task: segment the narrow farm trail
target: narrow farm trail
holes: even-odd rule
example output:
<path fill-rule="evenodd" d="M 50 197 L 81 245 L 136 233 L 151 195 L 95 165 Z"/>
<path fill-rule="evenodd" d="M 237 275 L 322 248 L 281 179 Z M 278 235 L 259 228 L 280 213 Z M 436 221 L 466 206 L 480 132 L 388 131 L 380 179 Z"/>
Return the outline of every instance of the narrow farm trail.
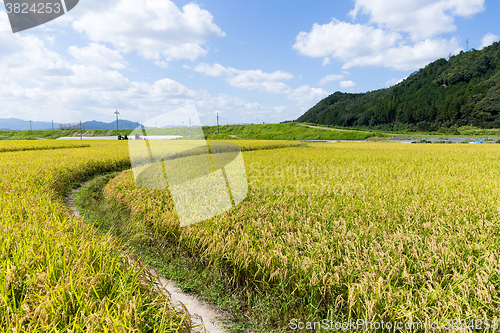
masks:
<path fill-rule="evenodd" d="M 148 266 L 147 270 L 156 280 L 156 287 L 160 290 L 169 298 L 173 307 L 180 306 L 185 307 L 191 316 L 191 321 L 195 327 L 190 330 L 193 332 L 222 333 L 227 333 L 220 322 L 218 318 L 224 318 L 228 316 L 211 305 L 201 300 L 190 294 L 184 292 L 172 281 L 160 276 L 154 268 Z M 79 187 L 72 189 L 65 199 L 65 203 L 76 218 L 83 218 L 74 203 L 76 194 L 81 188 L 86 186 L 90 181 L 80 183 Z"/>
<path fill-rule="evenodd" d="M 352 131 L 341 129 L 331 128 L 315 126 L 310 125 L 300 124 L 302 126 L 312 128 L 327 130 L 336 131 L 346 132 L 350 132 Z"/>

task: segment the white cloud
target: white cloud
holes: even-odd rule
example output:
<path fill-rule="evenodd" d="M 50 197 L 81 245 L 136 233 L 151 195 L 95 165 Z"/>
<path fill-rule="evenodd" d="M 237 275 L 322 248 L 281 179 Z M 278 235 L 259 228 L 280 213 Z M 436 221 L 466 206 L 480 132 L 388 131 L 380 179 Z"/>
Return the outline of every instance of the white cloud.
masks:
<path fill-rule="evenodd" d="M 312 57 L 332 57 L 345 62 L 354 57 L 368 55 L 378 50 L 393 46 L 402 37 L 396 33 L 387 33 L 380 29 L 377 29 L 367 25 L 354 24 L 332 20 L 330 23 L 322 25 L 315 23 L 312 28 L 311 32 L 300 32 L 297 36 L 293 48 L 301 54 Z"/>
<path fill-rule="evenodd" d="M 328 75 L 320 80 L 319 85 L 324 85 L 328 83 L 333 81 L 340 80 L 345 77 L 341 74 L 330 74 L 332 75 Z"/>
<path fill-rule="evenodd" d="M 203 63 L 192 68 L 194 71 L 202 73 L 209 76 L 218 77 L 223 76 L 227 77 L 226 80 L 231 86 L 244 89 L 277 94 L 288 93 L 290 89 L 283 81 L 289 80 L 293 78 L 292 74 L 280 71 L 279 70 L 271 73 L 267 73 L 260 70 L 238 70 L 231 67 L 227 68 L 219 64 L 210 65 Z M 185 68 L 189 68 L 188 66 L 184 66 Z"/>
<path fill-rule="evenodd" d="M 340 81 L 339 84 L 341 88 L 346 89 L 353 89 L 357 87 L 357 84 L 351 80 L 347 80 L 349 81 Z"/>
<path fill-rule="evenodd" d="M 482 49 L 486 47 L 499 40 L 500 37 L 491 33 L 487 33 L 482 39 L 482 43 L 481 48 Z"/>
<path fill-rule="evenodd" d="M 400 70 L 413 70 L 424 66 L 435 59 L 459 52 L 460 48 L 456 38 L 445 39 L 438 36 L 442 34 L 455 31 L 454 17 L 469 17 L 485 10 L 484 0 L 414 0 L 410 1 L 392 0 L 354 0 L 356 6 L 350 13 L 353 19 L 357 19 L 362 15 L 366 15 L 369 19 L 365 24 L 342 22 L 334 18 L 330 23 L 321 25 L 314 23 L 310 32 L 300 32 L 293 47 L 300 54 L 312 57 L 336 59 L 344 64 L 342 68 L 369 66 L 380 66 Z"/>
<path fill-rule="evenodd" d="M 329 57 L 325 57 L 323 60 L 322 66 L 331 65 L 331 62 Z"/>
<path fill-rule="evenodd" d="M 289 86 L 282 82 L 293 78 L 292 74 L 280 71 L 279 70 L 271 73 L 267 73 L 260 70 L 240 70 L 229 67 L 225 67 L 219 64 L 210 65 L 203 63 L 191 68 L 195 71 L 209 76 L 218 77 L 225 76 L 228 83 L 232 86 L 245 89 L 266 92 L 276 94 L 282 94 L 286 95 L 288 99 L 292 101 L 304 111 L 306 107 L 311 107 L 320 100 L 329 95 L 328 92 L 320 88 L 314 88 L 307 85 L 304 85 L 296 89 L 291 89 Z M 336 79 L 341 79 L 343 75 L 329 75 L 327 80 Z M 184 66 L 187 69 L 192 67 Z"/>
<path fill-rule="evenodd" d="M 82 89 L 94 91 L 123 91 L 128 89 L 131 85 L 130 81 L 117 71 L 103 70 L 94 66 L 79 65 L 75 65 L 71 67 L 74 74 L 66 76 L 60 78 L 59 84 L 64 88 L 70 87 L 77 89 Z M 57 82 L 54 82 L 50 87 L 55 88 Z"/>
<path fill-rule="evenodd" d="M 67 53 L 63 56 L 51 50 L 51 41 L 42 36 L 35 37 L 21 34 L 0 34 L 0 42 L 3 46 L 0 50 L 0 107 L 3 117 L 13 117 L 44 121 L 69 122 L 93 119 L 107 121 L 114 118 L 113 111 L 119 108 L 122 118 L 134 121 L 143 121 L 164 112 L 195 103 L 202 114 L 207 115 L 218 109 L 225 115 L 221 122 L 254 122 L 257 116 L 267 122 L 275 122 L 296 117 L 300 111 L 298 107 L 289 107 L 279 104 L 269 106 L 247 101 L 240 97 L 223 94 L 211 95 L 203 91 L 193 90 L 170 78 L 163 78 L 148 82 L 127 77 L 119 71 L 129 66 L 119 48 L 103 41 L 70 47 L 66 46 Z M 302 106 L 309 107 L 328 94 L 325 90 L 304 86 L 294 90 L 283 83 L 295 76 L 284 71 L 265 72 L 261 70 L 239 70 L 216 64 L 195 67 L 197 71 L 212 76 L 222 76 L 230 85 L 244 89 L 269 92 L 282 95 Z M 160 64 L 168 65 L 166 57 L 152 60 Z M 8 26 L 8 21 L 0 15 L 0 26 Z"/>
<path fill-rule="evenodd" d="M 68 53 L 81 63 L 91 64 L 100 68 L 105 69 L 115 69 L 117 70 L 126 68 L 128 64 L 123 58 L 121 54 L 118 51 L 109 49 L 106 46 L 95 43 L 91 43 L 89 46 L 81 48 L 74 46 L 69 46 Z"/>
<path fill-rule="evenodd" d="M 207 51 L 203 46 L 210 40 L 216 37 L 222 37 L 226 35 L 213 21 L 213 16 L 206 10 L 200 8 L 197 4 L 192 3 L 185 5 L 181 10 L 170 0 L 158 1 L 150 1 L 118 0 L 105 9 L 87 13 L 73 22 L 73 26 L 77 31 L 85 33 L 89 39 L 95 42 L 110 42 L 118 51 L 127 53 L 135 51 L 145 58 L 157 61 L 164 60 L 168 62 L 180 59 L 187 59 L 194 60 L 198 57 L 205 55 Z"/>
<path fill-rule="evenodd" d="M 321 88 L 314 88 L 307 85 L 302 86 L 293 90 L 287 94 L 287 98 L 295 103 L 296 105 L 309 108 L 315 105 L 319 101 L 331 94 Z"/>
<path fill-rule="evenodd" d="M 323 57 L 329 55 L 343 62 L 343 69 L 348 69 L 352 67 L 379 66 L 402 70 L 410 70 L 423 67 L 431 61 L 460 51 L 459 43 L 455 38 L 449 39 L 427 39 L 411 45 L 396 44 L 401 37 L 395 33 L 387 33 L 382 30 L 365 25 L 345 23 L 335 20 L 322 26 L 314 24 L 310 33 L 301 32 L 297 37 L 294 47 L 299 53 L 313 57 Z"/>
<path fill-rule="evenodd" d="M 44 41 L 38 38 L 30 36 L 22 37 L 17 34 L 0 34 L 0 43 L 2 46 L 0 49 L 0 81 L 7 78 L 26 79 L 37 79 L 40 84 L 61 76 L 70 75 L 72 71 L 71 67 L 66 63 L 60 55 L 49 50 L 46 46 Z"/>
<path fill-rule="evenodd" d="M 45 40 L 47 40 L 50 44 L 54 45 L 55 39 L 55 37 L 53 36 L 45 36 Z"/>
<path fill-rule="evenodd" d="M 58 54 L 48 50 L 43 40 L 35 37 L 16 35 L 0 35 L 0 42 L 7 47 L 0 49 L 0 96 L 2 117 L 12 117 L 42 121 L 70 122 L 93 119 L 107 121 L 114 118 L 113 112 L 116 108 L 120 110 L 122 118 L 134 121 L 144 121 L 165 112 L 195 103 L 201 114 L 209 115 L 211 111 L 219 110 L 228 116 L 222 118 L 221 122 L 253 122 L 256 115 L 267 122 L 280 121 L 287 110 L 287 106 L 267 106 L 256 103 L 250 103 L 239 97 L 222 94 L 212 96 L 206 92 L 193 90 L 169 78 L 160 79 L 151 83 L 130 80 L 117 71 L 85 63 L 71 64 Z M 273 80 L 290 78 L 289 74 L 280 72 L 270 73 L 263 73 L 259 71 L 241 71 L 252 80 L 252 76 Z M 75 48 L 71 50 L 78 57 L 83 49 Z M 213 117 L 205 116 L 207 123 L 211 122 Z M 236 77 L 242 73 L 233 75 Z"/>
<path fill-rule="evenodd" d="M 153 94 L 161 98 L 167 97 L 186 98 L 196 98 L 198 95 L 198 93 L 175 81 L 169 78 L 165 78 L 155 82 L 152 90 Z"/>
<path fill-rule="evenodd" d="M 232 68 L 227 68 L 217 63 L 211 66 L 211 65 L 205 63 L 201 63 L 193 68 L 192 69 L 197 72 L 202 73 L 208 76 L 216 77 L 225 76 L 231 76 L 238 72 L 236 69 Z M 190 69 L 191 67 L 185 65 L 182 67 Z"/>
<path fill-rule="evenodd" d="M 161 60 L 158 60 L 154 61 L 154 64 L 158 66 L 159 67 L 164 69 L 169 68 L 169 63 L 167 61 Z"/>
<path fill-rule="evenodd" d="M 277 94 L 286 93 L 291 89 L 281 81 L 284 80 L 289 80 L 293 78 L 293 74 L 277 71 L 270 73 L 266 73 L 259 70 L 247 70 L 245 71 L 240 71 L 237 76 L 229 77 L 227 80 L 230 85 L 239 88 L 244 88 L 252 90 Z"/>
<path fill-rule="evenodd" d="M 456 30 L 454 23 L 454 16 L 468 17 L 478 13 L 484 11 L 484 0 L 414 0 L 410 1 L 390 0 L 355 0 L 355 7 L 350 13 L 354 19 L 361 13 L 367 15 L 371 23 L 376 24 L 380 27 L 392 31 L 396 31 L 409 33 L 413 41 L 434 37 L 443 33 L 452 32 Z"/>
<path fill-rule="evenodd" d="M 401 79 L 392 78 L 386 82 L 385 81 L 385 86 L 387 87 L 391 87 L 400 83 L 404 80 L 406 79 L 406 77 Z"/>
<path fill-rule="evenodd" d="M 450 54 L 456 54 L 460 52 L 460 47 L 458 42 L 454 37 L 450 40 L 445 39 L 429 40 L 425 40 L 412 46 L 407 45 L 385 49 L 368 56 L 358 57 L 354 58 L 343 65 L 343 68 L 347 69 L 352 67 L 379 66 L 400 70 L 411 70 L 424 67 L 430 62 L 440 58 L 448 56 Z"/>

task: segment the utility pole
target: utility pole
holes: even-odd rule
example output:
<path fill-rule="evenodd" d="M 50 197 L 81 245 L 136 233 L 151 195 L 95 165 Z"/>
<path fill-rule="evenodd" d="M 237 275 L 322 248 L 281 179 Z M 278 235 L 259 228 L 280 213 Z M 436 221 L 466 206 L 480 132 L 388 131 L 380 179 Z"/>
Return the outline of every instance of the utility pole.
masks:
<path fill-rule="evenodd" d="M 32 122 L 30 119 L 30 131 L 32 131 Z"/>
<path fill-rule="evenodd" d="M 119 137 L 118 122 L 118 115 L 120 114 L 117 110 L 114 112 L 116 115 L 117 130 L 117 136 Z"/>
<path fill-rule="evenodd" d="M 80 120 L 80 134 L 81 140 L 83 140 L 82 135 L 82 124 Z"/>
<path fill-rule="evenodd" d="M 466 50 L 468 53 L 469 49 L 469 42 L 467 38 L 466 43 Z"/>
<path fill-rule="evenodd" d="M 191 117 L 189 120 L 189 138 L 191 141 Z"/>
<path fill-rule="evenodd" d="M 54 124 L 52 119 L 52 130 L 54 130 Z"/>
<path fill-rule="evenodd" d="M 217 112 L 217 136 L 219 133 L 219 115 Z"/>

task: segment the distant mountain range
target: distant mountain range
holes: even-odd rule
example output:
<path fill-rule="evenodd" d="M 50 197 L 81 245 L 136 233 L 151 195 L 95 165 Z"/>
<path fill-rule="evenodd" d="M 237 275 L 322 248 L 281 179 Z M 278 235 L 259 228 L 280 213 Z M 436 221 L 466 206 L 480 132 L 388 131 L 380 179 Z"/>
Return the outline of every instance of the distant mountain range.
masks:
<path fill-rule="evenodd" d="M 85 129 L 116 129 L 116 121 L 111 121 L 113 122 L 108 123 L 92 120 L 93 121 L 89 121 L 85 122 Z M 120 120 L 119 118 L 118 125 L 120 129 L 134 129 L 139 125 L 137 124 L 139 123 L 126 120 Z"/>
<path fill-rule="evenodd" d="M 60 129 L 60 123 L 44 122 L 32 121 L 30 129 L 30 121 L 23 120 L 15 118 L 0 118 L 0 130 L 19 130 L 17 131 L 26 130 L 51 130 L 52 128 L 56 129 Z M 91 129 L 89 130 L 98 129 L 109 130 L 116 129 L 116 120 L 108 123 L 93 120 L 85 122 L 85 129 Z M 137 122 L 134 122 L 126 120 L 119 120 L 118 123 L 120 129 L 132 129 L 138 127 Z"/>

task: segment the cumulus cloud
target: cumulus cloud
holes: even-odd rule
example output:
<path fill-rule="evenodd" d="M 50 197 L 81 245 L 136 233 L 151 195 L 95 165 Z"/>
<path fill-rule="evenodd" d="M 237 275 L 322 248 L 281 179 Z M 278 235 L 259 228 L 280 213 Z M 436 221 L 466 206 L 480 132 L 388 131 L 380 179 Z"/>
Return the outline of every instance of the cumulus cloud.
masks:
<path fill-rule="evenodd" d="M 266 121 L 280 121 L 287 108 L 284 106 L 268 106 L 257 103 L 250 103 L 239 97 L 222 94 L 214 96 L 202 91 L 193 90 L 178 82 L 169 78 L 164 78 L 149 82 L 131 80 L 113 68 L 117 60 L 122 60 L 111 50 L 96 45 L 82 48 L 72 48 L 70 54 L 74 55 L 75 61 L 69 62 L 62 56 L 49 50 L 42 38 L 17 35 L 0 35 L 0 43 L 5 46 L 0 51 L 0 108 L 3 116 L 43 121 L 70 122 L 93 119 L 107 121 L 114 116 L 112 112 L 118 107 L 123 118 L 135 121 L 144 121 L 165 112 L 195 103 L 201 114 L 210 115 L 211 111 L 218 110 L 229 117 L 233 117 L 231 121 L 253 122 L 256 114 Z M 291 76 L 282 72 L 272 73 L 261 73 L 255 71 L 246 74 L 250 77 L 254 75 L 272 79 L 285 79 Z M 84 59 L 83 53 L 93 51 L 99 55 L 107 56 Z M 202 116 L 209 124 L 213 119 L 209 116 Z"/>
<path fill-rule="evenodd" d="M 227 77 L 226 80 L 231 86 L 239 88 L 277 94 L 288 93 L 290 89 L 283 81 L 289 80 L 293 78 L 292 74 L 280 71 L 279 70 L 271 73 L 267 73 L 260 70 L 239 70 L 229 67 L 227 68 L 219 64 L 209 65 L 205 63 L 202 63 L 191 69 L 197 72 L 202 73 L 208 76 L 218 77 L 223 76 Z M 183 66 L 186 68 L 191 68 L 187 66 Z"/>
<path fill-rule="evenodd" d="M 47 48 L 44 41 L 38 38 L 30 36 L 22 37 L 19 35 L 6 35 L 0 35 L 0 42 L 2 46 L 0 49 L 0 80 L 9 78 L 20 79 L 27 79 L 36 78 L 40 84 L 50 81 L 54 78 L 72 74 L 72 69 L 59 54 L 51 51 Z"/>
<path fill-rule="evenodd" d="M 459 52 L 460 48 L 456 38 L 445 39 L 438 36 L 442 34 L 455 31 L 454 17 L 469 17 L 485 10 L 484 0 L 414 0 L 410 1 L 390 0 L 354 0 L 355 8 L 349 13 L 355 21 L 364 15 L 367 19 L 365 24 L 344 22 L 334 19 L 329 23 L 320 25 L 315 22 L 309 32 L 300 32 L 297 36 L 293 47 L 300 54 L 311 57 L 335 59 L 343 63 L 343 68 L 370 66 L 380 66 L 400 70 L 413 70 L 424 66 L 435 59 Z M 488 43 L 494 36 L 489 36 Z"/>
<path fill-rule="evenodd" d="M 231 76 L 237 73 L 238 72 L 236 69 L 232 68 L 227 68 L 219 64 L 210 65 L 206 63 L 201 63 L 193 68 L 192 69 L 197 72 L 202 73 L 208 76 L 216 77 L 225 76 Z M 185 65 L 182 67 L 189 69 L 192 67 L 190 67 Z"/>
<path fill-rule="evenodd" d="M 315 23 L 309 33 L 305 32 L 300 32 L 296 38 L 296 42 L 292 47 L 301 54 L 312 57 L 326 57 L 330 56 L 343 61 L 347 61 L 353 57 L 357 57 L 370 54 L 381 49 L 393 46 L 402 37 L 396 33 L 388 33 L 367 25 L 346 23 L 334 19 L 330 23 L 322 25 Z"/>
<path fill-rule="evenodd" d="M 341 88 L 346 89 L 353 89 L 357 87 L 357 84 L 351 80 L 347 80 L 349 81 L 340 81 L 339 84 Z"/>
<path fill-rule="evenodd" d="M 456 30 L 454 23 L 454 16 L 465 17 L 469 17 L 485 10 L 484 0 L 415 0 L 411 1 L 389 0 L 354 0 L 356 6 L 350 13 L 354 19 L 361 13 L 367 15 L 371 23 L 373 23 L 384 29 L 409 33 L 413 41 L 429 38 L 443 33 L 452 32 Z"/>
<path fill-rule="evenodd" d="M 200 8 L 197 4 L 191 3 L 183 6 L 181 11 L 172 1 L 147 1 L 119 0 L 111 3 L 107 9 L 87 13 L 73 22 L 73 27 L 78 31 L 86 34 L 91 41 L 98 42 L 107 42 L 113 45 L 115 49 L 125 53 L 134 51 L 147 59 L 158 61 L 163 60 L 167 62 L 180 59 L 188 59 L 193 60 L 206 54 L 205 44 L 213 38 L 226 36 L 213 21 L 213 16 L 206 10 Z"/>
<path fill-rule="evenodd" d="M 482 49 L 486 47 L 499 40 L 500 37 L 491 33 L 487 33 L 482 39 L 482 43 L 481 48 Z"/>
<path fill-rule="evenodd" d="M 78 62 L 85 63 L 94 65 L 97 67 L 105 69 L 113 69 L 117 70 L 126 68 L 128 66 L 128 62 L 125 61 L 120 53 L 116 50 L 112 50 L 107 48 L 106 46 L 95 43 L 91 43 L 89 46 L 81 48 L 74 46 L 69 46 L 68 53 L 74 57 Z"/>
<path fill-rule="evenodd" d="M 316 104 L 316 103 L 331 94 L 321 88 L 317 88 L 311 87 L 307 85 L 304 85 L 296 89 L 292 90 L 287 94 L 287 98 L 295 103 L 296 105 L 309 108 Z"/>
<path fill-rule="evenodd" d="M 278 71 L 271 73 L 266 73 L 259 70 L 247 70 L 245 71 L 240 71 L 239 74 L 228 78 L 227 80 L 230 85 L 235 87 L 277 94 L 286 93 L 289 91 L 289 87 L 284 83 L 280 81 L 285 80 L 289 80 L 293 78 L 291 74 Z"/>
<path fill-rule="evenodd" d="M 330 82 L 343 79 L 344 77 L 344 75 L 340 74 L 332 74 L 326 76 L 320 80 L 319 85 L 324 85 Z"/>
<path fill-rule="evenodd" d="M 276 94 L 282 94 L 286 95 L 288 99 L 295 103 L 303 111 L 305 107 L 311 107 L 319 101 L 330 94 L 330 93 L 320 88 L 316 88 L 304 85 L 296 89 L 292 89 L 282 81 L 286 81 L 292 79 L 293 75 L 287 72 L 277 71 L 271 73 L 267 73 L 260 70 L 240 70 L 229 67 L 225 67 L 219 64 L 210 65 L 203 63 L 192 68 L 188 66 L 183 67 L 190 68 L 197 72 L 210 76 L 217 77 L 226 77 L 226 82 L 234 87 Z M 344 77 L 341 75 L 330 75 L 322 80 L 337 80 Z"/>
<path fill-rule="evenodd" d="M 451 53 L 454 54 L 458 53 L 461 49 L 457 40 L 453 38 L 451 39 L 430 39 L 422 41 L 411 46 L 406 45 L 384 49 L 367 56 L 357 57 L 346 62 L 342 67 L 345 68 L 370 66 L 385 67 L 400 70 L 411 70 L 425 67 L 431 61 L 447 56 Z"/>

